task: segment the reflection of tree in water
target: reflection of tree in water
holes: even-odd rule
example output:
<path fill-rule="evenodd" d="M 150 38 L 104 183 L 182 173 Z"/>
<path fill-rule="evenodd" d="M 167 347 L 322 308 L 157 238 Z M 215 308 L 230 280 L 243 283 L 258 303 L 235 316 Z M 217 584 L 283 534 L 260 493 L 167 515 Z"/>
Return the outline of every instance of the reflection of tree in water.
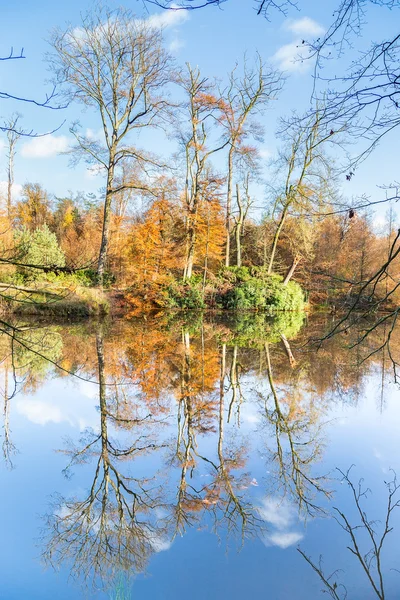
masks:
<path fill-rule="evenodd" d="M 2 322 L 1 351 L 1 361 L 3 380 L 1 394 L 4 400 L 3 409 L 3 441 L 2 445 L 3 455 L 6 464 L 9 468 L 13 468 L 13 458 L 17 451 L 12 439 L 10 424 L 10 410 L 12 400 L 19 391 L 34 392 L 43 382 L 51 367 L 60 357 L 62 350 L 62 339 L 59 333 L 47 327 L 34 327 L 22 324 L 15 325 Z"/>
<path fill-rule="evenodd" d="M 226 408 L 224 383 L 226 370 L 226 344 L 222 345 L 220 356 L 220 373 L 219 398 L 215 392 L 198 386 L 196 379 L 196 357 L 192 358 L 189 335 L 187 331 L 183 335 L 183 345 L 184 349 L 181 374 L 181 391 L 178 404 L 178 434 L 174 462 L 181 468 L 176 503 L 173 510 L 173 515 L 175 531 L 182 534 L 187 526 L 199 521 L 206 514 L 211 516 L 214 531 L 218 532 L 220 528 L 225 528 L 228 532 L 240 530 L 242 537 L 254 533 L 261 524 L 256 511 L 246 496 L 250 481 L 249 475 L 243 471 L 246 465 L 247 453 L 245 446 L 231 440 L 229 445 L 225 446 L 225 434 L 224 429 Z M 207 457 L 199 452 L 197 440 L 197 434 L 205 434 L 211 431 L 217 433 L 217 451 L 216 456 Z M 211 480 L 203 486 L 198 479 L 193 483 L 199 463 L 208 468 Z"/>
<path fill-rule="evenodd" d="M 28 332 L 19 350 L 1 347 L 2 357 L 8 357 L 8 366 L 16 365 L 18 376 L 10 375 L 26 391 L 36 389 L 46 376 L 46 353 L 48 357 L 47 375 L 63 375 L 73 372 L 85 380 L 97 380 L 99 387 L 99 431 L 88 431 L 78 443 L 70 443 L 65 453 L 71 458 L 66 473 L 81 463 L 93 463 L 93 469 L 88 492 L 83 498 L 57 498 L 47 519 L 46 558 L 55 565 L 67 561 L 76 575 L 87 581 L 100 579 L 111 584 L 123 573 L 141 573 L 154 552 L 168 547 L 176 533 L 183 534 L 187 527 L 202 523 L 221 535 L 227 532 L 238 533 L 239 539 L 258 534 L 265 526 L 258 508 L 259 502 L 247 464 L 249 454 L 260 449 L 260 436 L 245 436 L 241 414 L 248 406 L 257 405 L 262 429 L 268 430 L 268 446 L 276 477 L 267 482 L 276 496 L 278 490 L 312 514 L 318 511 L 321 499 L 326 495 L 325 481 L 314 472 L 323 450 L 323 431 L 326 407 L 331 400 L 331 381 L 339 390 L 356 396 L 368 367 L 365 363 L 357 367 L 336 338 L 316 354 L 304 346 L 305 339 L 301 333 L 293 340 L 296 328 L 291 321 L 284 332 L 265 315 L 246 316 L 242 322 L 237 315 L 232 323 L 217 320 L 150 319 L 118 324 L 110 329 L 90 326 L 78 328 L 72 333 L 59 328 L 47 328 L 47 335 Z M 164 450 L 167 455 L 167 468 L 141 476 L 140 462 L 154 456 L 161 466 Z M 28 338 L 35 349 L 30 357 Z M 205 437 L 214 443 L 204 444 Z"/>
<path fill-rule="evenodd" d="M 10 389 L 10 363 L 11 353 L 5 356 L 2 360 L 4 379 L 4 386 L 2 390 L 2 395 L 4 400 L 3 409 L 3 441 L 2 445 L 3 455 L 5 463 L 8 468 L 13 468 L 13 456 L 18 452 L 13 442 L 10 427 L 10 410 L 13 393 Z"/>
<path fill-rule="evenodd" d="M 278 483 L 283 489 L 284 495 L 288 494 L 301 507 L 311 514 L 318 512 L 320 499 L 315 497 L 321 495 L 328 497 L 329 493 L 326 488 L 326 477 L 319 477 L 312 474 L 313 468 L 319 463 L 323 450 L 323 426 L 320 422 L 322 411 L 314 405 L 312 401 L 305 402 L 303 397 L 304 391 L 300 386 L 290 386 L 285 382 L 283 389 L 279 391 L 274 380 L 270 348 L 267 342 L 265 347 L 267 378 L 270 390 L 269 394 L 259 393 L 259 398 L 265 419 L 265 423 L 271 426 L 273 433 L 272 439 L 269 438 L 269 444 L 274 447 L 270 450 L 272 461 L 277 467 Z M 293 366 L 292 354 L 290 350 L 289 364 Z M 288 352 L 288 343 L 285 339 L 285 351 Z"/>
<path fill-rule="evenodd" d="M 132 438 L 137 438 L 127 447 L 122 447 L 111 438 L 109 427 L 110 417 L 112 424 L 118 422 L 118 416 L 109 411 L 105 367 L 103 334 L 100 329 L 96 337 L 99 385 L 100 426 L 99 433 L 90 432 L 78 447 L 72 447 L 65 452 L 72 458 L 67 470 L 74 465 L 95 459 L 95 468 L 89 492 L 83 500 L 58 498 L 47 521 L 48 534 L 45 557 L 53 566 L 69 560 L 72 564 L 72 572 L 86 581 L 91 578 L 110 582 L 121 572 L 140 572 L 144 570 L 150 556 L 164 541 L 166 530 L 162 519 L 157 519 L 155 511 L 163 508 L 161 490 L 154 478 L 139 478 L 123 473 L 121 464 L 124 460 L 134 458 L 162 447 L 155 443 L 152 435 L 144 431 L 148 421 L 146 416 L 135 415 L 123 417 L 123 426 L 129 429 Z"/>

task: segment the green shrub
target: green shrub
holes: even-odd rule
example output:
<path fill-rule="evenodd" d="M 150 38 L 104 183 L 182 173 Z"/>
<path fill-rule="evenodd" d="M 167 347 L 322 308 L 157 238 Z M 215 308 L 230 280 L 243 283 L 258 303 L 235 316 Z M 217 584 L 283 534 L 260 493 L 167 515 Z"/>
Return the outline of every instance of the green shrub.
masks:
<path fill-rule="evenodd" d="M 18 262 L 46 267 L 65 267 L 65 256 L 59 245 L 55 234 L 50 231 L 47 225 L 30 231 L 26 228 L 16 233 L 16 241 Z M 16 272 L 23 276 L 25 281 L 29 280 L 32 281 L 43 279 L 50 281 L 55 279 L 56 274 L 52 272 L 46 272 L 40 269 L 25 267 L 18 267 Z"/>
<path fill-rule="evenodd" d="M 14 358 L 15 366 L 17 370 L 29 371 L 31 377 L 36 375 L 36 377 L 45 375 L 51 366 L 60 359 L 62 353 L 63 345 L 62 337 L 58 331 L 53 328 L 28 329 L 16 336 L 15 353 Z"/>
<path fill-rule="evenodd" d="M 90 287 L 94 287 L 98 285 L 98 281 L 97 270 L 93 269 L 88 268 L 88 269 L 77 271 L 75 275 L 79 284 L 83 286 Z M 115 276 L 109 271 L 105 271 L 103 277 L 103 287 L 107 288 L 114 284 L 116 280 Z"/>
<path fill-rule="evenodd" d="M 191 281 L 171 284 L 167 287 L 170 308 L 180 308 L 186 310 L 204 309 L 205 305 L 201 288 L 200 283 L 195 280 Z"/>
<path fill-rule="evenodd" d="M 234 310 L 259 310 L 282 311 L 296 311 L 303 310 L 304 306 L 304 296 L 301 288 L 296 282 L 289 282 L 285 287 L 282 283 L 282 276 L 275 274 L 268 274 L 265 269 L 253 267 L 234 267 L 225 270 L 221 275 L 222 279 L 230 281 L 231 285 L 217 298 L 217 303 L 225 309 Z"/>

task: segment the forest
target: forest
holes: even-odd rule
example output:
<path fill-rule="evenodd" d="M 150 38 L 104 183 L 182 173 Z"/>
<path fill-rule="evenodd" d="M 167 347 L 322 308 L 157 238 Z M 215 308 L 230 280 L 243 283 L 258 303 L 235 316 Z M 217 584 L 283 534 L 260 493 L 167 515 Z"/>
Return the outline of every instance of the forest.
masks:
<path fill-rule="evenodd" d="M 372 203 L 364 197 L 355 201 L 344 196 L 343 182 L 353 177 L 352 167 L 343 172 L 342 156 L 348 156 L 348 145 L 353 133 L 350 121 L 332 118 L 332 99 L 317 102 L 304 114 L 294 114 L 274 124 L 279 142 L 278 154 L 268 161 L 263 155 L 260 144 L 265 132 L 265 115 L 278 101 L 287 76 L 258 55 L 241 57 L 222 80 L 202 74 L 197 66 L 178 64 L 163 42 L 163 32 L 148 19 L 135 18 L 129 10 L 96 8 L 82 17 L 81 26 L 53 30 L 47 62 L 58 91 L 57 97 L 48 99 L 56 108 L 73 103 L 93 112 L 101 125 L 96 135 L 88 133 L 79 121 L 69 126 L 74 142 L 67 150 L 72 168 L 82 161 L 104 179 L 99 193 L 72 192 L 64 197 L 53 196 L 38 182 L 26 182 L 17 197 L 13 194 L 15 157 L 26 134 L 20 113 L 13 113 L 2 127 L 7 158 L 7 186 L 1 202 L 1 297 L 4 310 L 19 313 L 99 314 L 119 309 L 133 314 L 155 309 L 302 310 L 305 306 L 336 311 L 356 304 L 358 308 L 395 305 L 397 286 L 393 284 L 396 271 L 397 241 L 396 216 L 391 204 L 384 225 L 374 225 Z M 140 144 L 142 133 L 152 130 L 157 140 L 167 139 L 171 153 L 159 155 Z"/>

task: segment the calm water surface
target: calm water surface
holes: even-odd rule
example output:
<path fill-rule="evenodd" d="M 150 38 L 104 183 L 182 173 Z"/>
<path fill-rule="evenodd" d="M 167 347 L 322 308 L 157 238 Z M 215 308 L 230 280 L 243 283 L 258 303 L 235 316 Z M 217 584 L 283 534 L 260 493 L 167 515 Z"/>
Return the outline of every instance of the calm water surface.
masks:
<path fill-rule="evenodd" d="M 296 315 L 273 321 L 262 315 L 235 317 L 228 321 L 215 317 L 165 315 L 104 324 L 50 325 L 19 323 L 0 337 L 0 381 L 3 406 L 0 503 L 1 529 L 0 596 L 1 600 L 174 599 L 184 596 L 196 600 L 259 598 L 267 600 L 325 598 L 324 589 L 337 599 L 400 598 L 400 508 L 396 508 L 400 493 L 393 493 L 389 526 L 378 560 L 384 588 L 382 596 L 374 542 L 384 533 L 391 482 L 400 470 L 400 390 L 393 381 L 392 363 L 386 349 L 364 360 L 379 345 L 384 332 L 376 331 L 366 344 L 349 350 L 358 333 L 331 339 L 318 350 L 306 340 L 323 336 L 332 323 L 316 317 L 305 323 Z M 392 337 L 392 357 L 397 348 L 395 331 Z M 369 568 L 370 580 L 361 561 Z"/>

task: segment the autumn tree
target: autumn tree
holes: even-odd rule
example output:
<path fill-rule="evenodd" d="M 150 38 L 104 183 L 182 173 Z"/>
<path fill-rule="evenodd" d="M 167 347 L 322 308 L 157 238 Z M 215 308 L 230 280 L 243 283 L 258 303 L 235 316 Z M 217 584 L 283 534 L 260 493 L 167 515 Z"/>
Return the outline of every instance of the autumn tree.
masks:
<path fill-rule="evenodd" d="M 205 288 L 209 272 L 215 272 L 221 263 L 223 255 L 224 225 L 224 218 L 223 211 L 218 194 L 213 195 L 210 191 L 205 202 L 200 207 L 197 224 L 198 232 L 196 244 L 196 252 L 198 265 L 203 267 L 203 289 Z"/>
<path fill-rule="evenodd" d="M 63 198 L 57 198 L 55 202 L 55 208 L 53 212 L 53 217 L 52 230 L 56 233 L 60 246 L 64 252 L 68 263 L 72 267 L 93 267 L 96 262 L 96 249 L 99 245 L 101 240 L 102 222 L 101 209 L 96 202 L 79 193 L 75 195 L 71 194 Z"/>
<path fill-rule="evenodd" d="M 161 31 L 145 21 L 136 18 L 129 11 L 122 9 L 114 11 L 99 8 L 84 16 L 80 27 L 69 26 L 65 31 L 57 30 L 52 35 L 51 42 L 54 52 L 49 58 L 50 65 L 57 81 L 64 86 L 66 98 L 96 110 L 101 126 L 101 139 L 83 133 L 77 123 L 70 129 L 75 138 L 76 144 L 72 151 L 76 160 L 83 158 L 87 163 L 95 165 L 105 173 L 106 179 L 102 235 L 98 259 L 98 281 L 102 286 L 109 245 L 112 204 L 116 194 L 126 187 L 137 188 L 139 184 L 135 181 L 117 182 L 117 176 L 125 161 L 133 161 L 143 172 L 156 164 L 149 154 L 133 145 L 132 135 L 159 122 L 167 105 L 165 86 L 171 81 L 170 57 L 163 47 Z"/>
<path fill-rule="evenodd" d="M 51 224 L 52 218 L 51 205 L 51 201 L 48 194 L 39 183 L 28 183 L 23 186 L 21 198 L 17 203 L 15 209 L 15 213 L 18 224 L 32 231 L 45 225 Z"/>
<path fill-rule="evenodd" d="M 143 284 L 147 282 L 161 281 L 173 271 L 178 269 L 181 256 L 180 249 L 174 234 L 175 225 L 178 220 L 178 208 L 172 197 L 177 195 L 176 185 L 174 181 L 168 178 L 162 178 L 158 183 L 157 188 L 158 192 L 157 197 L 150 200 L 150 205 L 142 217 L 133 224 L 128 235 L 128 253 L 135 280 Z"/>

